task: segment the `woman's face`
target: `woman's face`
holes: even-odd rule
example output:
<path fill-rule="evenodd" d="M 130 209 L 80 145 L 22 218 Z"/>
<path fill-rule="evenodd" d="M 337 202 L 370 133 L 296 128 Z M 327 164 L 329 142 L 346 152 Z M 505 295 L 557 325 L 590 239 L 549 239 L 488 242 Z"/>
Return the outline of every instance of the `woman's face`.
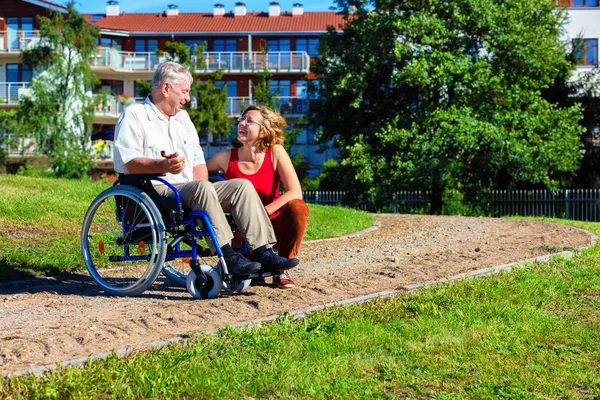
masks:
<path fill-rule="evenodd" d="M 243 115 L 238 124 L 238 140 L 244 144 L 253 145 L 259 142 L 264 136 L 262 132 L 262 122 L 263 118 L 260 112 L 256 110 L 250 110 Z"/>

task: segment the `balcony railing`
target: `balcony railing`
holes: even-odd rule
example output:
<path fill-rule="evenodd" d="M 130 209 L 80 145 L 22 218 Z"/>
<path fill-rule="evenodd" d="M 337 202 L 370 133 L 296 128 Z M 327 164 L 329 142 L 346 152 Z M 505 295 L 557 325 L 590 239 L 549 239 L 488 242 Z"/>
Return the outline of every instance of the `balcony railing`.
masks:
<path fill-rule="evenodd" d="M 30 49 L 38 44 L 41 39 L 40 32 L 36 30 L 37 31 L 0 31 L 0 51 L 12 52 L 19 53 L 21 50 Z"/>
<path fill-rule="evenodd" d="M 199 61 L 196 56 L 192 56 L 192 61 L 197 63 L 196 68 L 197 72 L 215 72 L 220 69 L 225 73 L 246 73 L 257 72 L 266 69 L 272 72 L 285 73 L 308 73 L 310 65 L 310 58 L 306 52 L 272 52 L 268 53 L 256 52 L 203 52 L 204 65 L 199 65 Z M 92 59 L 92 67 L 109 67 L 116 70 L 135 71 L 154 71 L 159 63 L 165 61 L 164 57 L 159 57 L 156 53 L 148 52 L 125 52 L 112 49 L 100 49 L 98 55 Z"/>
<path fill-rule="evenodd" d="M 13 134 L 2 131 L 0 131 L 0 147 L 10 156 L 23 156 L 38 155 L 39 153 L 36 148 L 35 143 L 31 135 L 26 136 Z"/>
<path fill-rule="evenodd" d="M 202 53 L 206 64 L 203 66 L 196 66 L 197 70 L 203 72 L 213 72 L 221 68 L 226 73 L 257 72 L 266 69 L 272 72 L 301 72 L 308 73 L 310 65 L 310 57 L 306 52 L 286 51 L 282 52 L 271 52 L 267 53 L 259 52 L 208 52 Z"/>
<path fill-rule="evenodd" d="M 310 100 L 306 98 L 295 96 L 280 96 L 275 99 L 277 110 L 285 116 L 292 116 L 303 115 L 308 112 L 309 104 Z M 229 116 L 239 116 L 244 109 L 250 105 L 256 103 L 255 99 L 248 97 L 228 97 L 227 102 L 226 111 Z"/>
<path fill-rule="evenodd" d="M 138 71 L 153 71 L 158 64 L 163 61 L 156 53 L 150 52 L 126 52 L 114 50 L 115 49 L 99 49 L 97 56 L 93 57 L 91 65 L 97 67 L 109 67 L 117 70 Z"/>
<path fill-rule="evenodd" d="M 29 89 L 29 82 L 0 82 L 0 105 L 6 104 L 11 105 L 17 105 L 20 96 L 27 93 Z"/>
<path fill-rule="evenodd" d="M 282 96 L 276 98 L 275 102 L 277 110 L 281 112 L 284 116 L 297 116 L 307 114 L 310 100 L 305 98 L 292 96 Z M 124 108 L 124 104 L 115 97 L 110 95 L 103 95 L 95 94 L 96 116 L 105 116 L 118 117 Z M 256 103 L 255 99 L 248 97 L 228 97 L 225 111 L 229 117 L 239 116 L 244 109 L 250 105 Z M 142 98 L 135 98 L 135 103 L 140 103 L 145 100 Z"/>
<path fill-rule="evenodd" d="M 100 94 L 94 94 L 95 114 L 97 116 L 119 117 L 125 106 L 124 103 L 116 97 L 112 95 Z M 308 112 L 310 99 L 296 96 L 280 96 L 275 99 L 277 110 L 283 114 L 288 116 L 303 115 Z M 19 97 L 27 93 L 29 89 L 30 83 L 26 82 L 0 82 L 0 105 L 18 105 Z M 256 103 L 255 99 L 248 97 L 228 97 L 225 111 L 230 116 L 239 116 L 244 109 L 250 105 Z M 135 103 L 140 103 L 145 100 L 142 98 L 135 98 Z"/>
<path fill-rule="evenodd" d="M 214 72 L 220 69 L 225 73 L 244 73 L 257 72 L 267 68 L 270 72 L 283 73 L 309 73 L 310 57 L 305 51 L 282 51 L 278 52 L 203 52 L 204 65 L 195 65 L 198 72 Z M 129 52 L 117 50 L 113 48 L 104 48 L 100 47 L 97 54 L 92 60 L 92 67 L 109 67 L 117 70 L 134 71 L 154 71 L 156 66 L 161 62 L 165 61 L 165 57 L 159 57 L 155 52 Z M 17 53 L 23 50 L 32 48 L 40 43 L 43 39 L 38 30 L 34 31 L 0 31 L 0 51 L 12 52 Z M 196 60 L 197 56 L 192 56 L 192 60 Z"/>

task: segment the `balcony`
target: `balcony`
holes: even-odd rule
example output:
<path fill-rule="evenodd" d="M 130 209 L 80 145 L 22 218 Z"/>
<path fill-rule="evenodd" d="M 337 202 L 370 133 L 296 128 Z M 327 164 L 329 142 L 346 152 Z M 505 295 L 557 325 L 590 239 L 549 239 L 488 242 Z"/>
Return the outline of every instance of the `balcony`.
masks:
<path fill-rule="evenodd" d="M 95 94 L 94 101 L 96 105 L 95 112 L 94 122 L 99 123 L 103 122 L 108 123 L 115 123 L 118 117 L 126 106 L 114 96 L 110 95 L 103 95 Z M 307 114 L 310 100 L 302 97 L 286 96 L 276 97 L 276 108 L 286 117 L 297 117 Z M 256 103 L 255 99 L 248 97 L 228 97 L 225 111 L 229 117 L 235 117 L 240 116 L 242 111 L 250 105 Z M 141 103 L 146 99 L 142 98 L 135 98 L 135 103 Z"/>
<path fill-rule="evenodd" d="M 305 115 L 308 111 L 310 99 L 294 96 L 280 96 L 276 98 L 276 109 L 285 117 L 297 117 Z M 256 103 L 255 99 L 251 99 L 250 97 L 229 97 L 227 99 L 226 112 L 230 117 L 239 116 L 244 109 L 250 105 Z"/>
<path fill-rule="evenodd" d="M 20 96 L 28 92 L 30 83 L 28 82 L 0 82 L 0 106 L 5 105 L 14 106 L 18 105 L 19 99 Z"/>
<path fill-rule="evenodd" d="M 196 65 L 197 72 L 214 72 L 221 68 L 224 73 L 256 73 L 265 69 L 275 73 L 308 73 L 310 66 L 310 56 L 305 52 L 271 52 L 267 53 L 259 52 L 204 52 L 205 66 Z"/>
<path fill-rule="evenodd" d="M 40 32 L 38 31 L 0 31 L 0 51 L 18 54 L 23 50 L 30 49 L 38 45 L 41 39 Z"/>
<path fill-rule="evenodd" d="M 98 53 L 92 60 L 91 67 L 108 67 L 114 70 L 121 70 L 133 72 L 136 71 L 154 71 L 155 67 L 162 61 L 156 53 L 150 52 L 125 52 L 112 49 L 99 49 Z"/>
<path fill-rule="evenodd" d="M 267 54 L 260 52 L 208 52 L 202 53 L 205 61 L 204 66 L 196 65 L 196 71 L 206 73 L 215 72 L 220 69 L 225 73 L 256 73 L 265 69 L 265 68 L 274 73 L 309 73 L 310 58 L 306 52 L 289 52 L 272 52 Z M 153 72 L 158 64 L 166 60 L 163 56 L 159 57 L 155 52 L 125 52 L 112 49 L 99 49 L 99 53 L 92 61 L 92 67 L 109 68 L 116 71 L 135 72 Z M 197 57 L 193 55 L 192 60 L 198 64 Z"/>

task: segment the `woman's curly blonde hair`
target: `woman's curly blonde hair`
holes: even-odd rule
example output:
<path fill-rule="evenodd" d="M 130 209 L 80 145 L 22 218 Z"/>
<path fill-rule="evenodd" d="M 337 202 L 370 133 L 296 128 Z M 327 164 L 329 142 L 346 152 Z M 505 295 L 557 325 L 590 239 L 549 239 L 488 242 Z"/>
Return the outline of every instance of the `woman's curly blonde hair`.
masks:
<path fill-rule="evenodd" d="M 286 120 L 278 112 L 273 110 L 268 107 L 261 105 L 252 105 L 247 107 L 242 114 L 242 118 L 245 117 L 246 113 L 254 110 L 260 112 L 263 118 L 260 123 L 261 131 L 265 135 L 256 146 L 258 152 L 264 152 L 267 147 L 271 147 L 277 144 L 283 145 L 284 141 L 284 129 L 286 126 Z"/>

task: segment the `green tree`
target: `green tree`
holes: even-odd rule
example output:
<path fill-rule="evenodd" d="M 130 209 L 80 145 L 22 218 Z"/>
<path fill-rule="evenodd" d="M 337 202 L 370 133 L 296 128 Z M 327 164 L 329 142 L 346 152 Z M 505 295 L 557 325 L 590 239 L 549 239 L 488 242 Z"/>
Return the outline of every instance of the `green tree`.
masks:
<path fill-rule="evenodd" d="M 432 191 L 431 213 L 441 213 L 443 193 L 452 189 L 460 191 L 468 203 L 485 205 L 485 191 L 496 186 L 499 176 L 506 176 L 508 185 L 527 183 L 555 188 L 559 185 L 558 176 L 575 171 L 583 154 L 579 140 L 583 128 L 576 123 L 583 117 L 578 105 L 563 107 L 550 103 L 542 97 L 541 90 L 550 86 L 559 73 L 569 68 L 564 44 L 560 40 L 564 16 L 555 10 L 555 0 L 457 0 L 452 2 L 423 0 L 338 0 L 338 6 L 347 13 L 351 6 L 356 7 L 356 14 L 349 14 L 342 35 L 330 29 L 320 42 L 322 57 L 313 68 L 321 80 L 319 99 L 311 104 L 312 123 L 323 128 L 318 139 L 323 142 L 333 139 L 340 148 L 343 171 L 359 198 L 373 197 L 376 208 L 384 206 L 395 190 L 408 188 L 427 189 Z"/>
<path fill-rule="evenodd" d="M 257 74 L 257 80 L 252 84 L 253 94 L 253 103 L 263 105 L 281 112 L 281 107 L 279 107 L 278 97 L 280 94 L 279 89 L 275 92 L 271 90 L 271 80 L 273 74 L 268 67 L 268 52 L 262 48 L 262 57 L 263 63 L 262 67 Z M 302 154 L 299 152 L 293 155 L 291 153 L 291 147 L 296 143 L 297 138 L 305 123 L 301 117 L 292 123 L 288 122 L 288 128 L 285 133 L 285 140 L 283 146 L 290 155 L 293 165 L 297 168 L 301 161 Z M 235 147 L 241 147 L 241 145 L 235 136 L 232 139 L 232 145 Z M 281 114 L 287 120 L 288 109 Z"/>
<path fill-rule="evenodd" d="M 0 110 L 0 165 L 1 169 L 5 169 L 6 158 L 8 154 L 5 148 L 7 144 L 8 138 L 7 132 L 13 132 L 15 128 L 15 116 L 16 112 L 13 110 Z"/>
<path fill-rule="evenodd" d="M 206 140 L 209 132 L 213 134 L 214 141 L 219 141 L 219 138 L 227 137 L 231 129 L 231 125 L 226 112 L 227 100 L 227 95 L 224 88 L 215 86 L 213 81 L 221 79 L 222 75 L 221 71 L 210 73 L 201 74 L 197 72 L 197 68 L 202 70 L 206 65 L 207 61 L 203 55 L 206 44 L 197 47 L 193 56 L 190 53 L 189 48 L 185 43 L 179 42 L 167 42 L 165 51 L 160 53 L 166 56 L 167 60 L 172 60 L 189 67 L 190 71 L 195 78 L 190 91 L 190 96 L 194 99 L 194 104 L 188 104 L 187 109 L 191 119 L 199 133 L 200 138 Z"/>
<path fill-rule="evenodd" d="M 271 79 L 273 77 L 273 73 L 268 69 L 268 53 L 265 49 L 261 49 L 262 53 L 262 67 L 257 73 L 257 79 L 252 86 L 254 103 L 266 106 L 274 110 L 277 110 L 277 93 L 272 92 L 270 85 Z"/>
<path fill-rule="evenodd" d="M 48 17 L 38 16 L 41 40 L 36 47 L 22 51 L 22 62 L 37 71 L 43 71 L 32 80 L 30 94 L 21 99 L 18 115 L 21 131 L 33 134 L 39 151 L 50 156 L 51 167 L 57 176 L 79 178 L 86 175 L 91 162 L 90 142 L 88 136 L 91 126 L 94 110 L 90 88 L 97 78 L 91 71 L 90 61 L 96 47 L 96 39 L 99 35 L 97 28 L 88 23 L 74 8 L 74 2 L 68 3 L 66 12 L 48 9 Z"/>

